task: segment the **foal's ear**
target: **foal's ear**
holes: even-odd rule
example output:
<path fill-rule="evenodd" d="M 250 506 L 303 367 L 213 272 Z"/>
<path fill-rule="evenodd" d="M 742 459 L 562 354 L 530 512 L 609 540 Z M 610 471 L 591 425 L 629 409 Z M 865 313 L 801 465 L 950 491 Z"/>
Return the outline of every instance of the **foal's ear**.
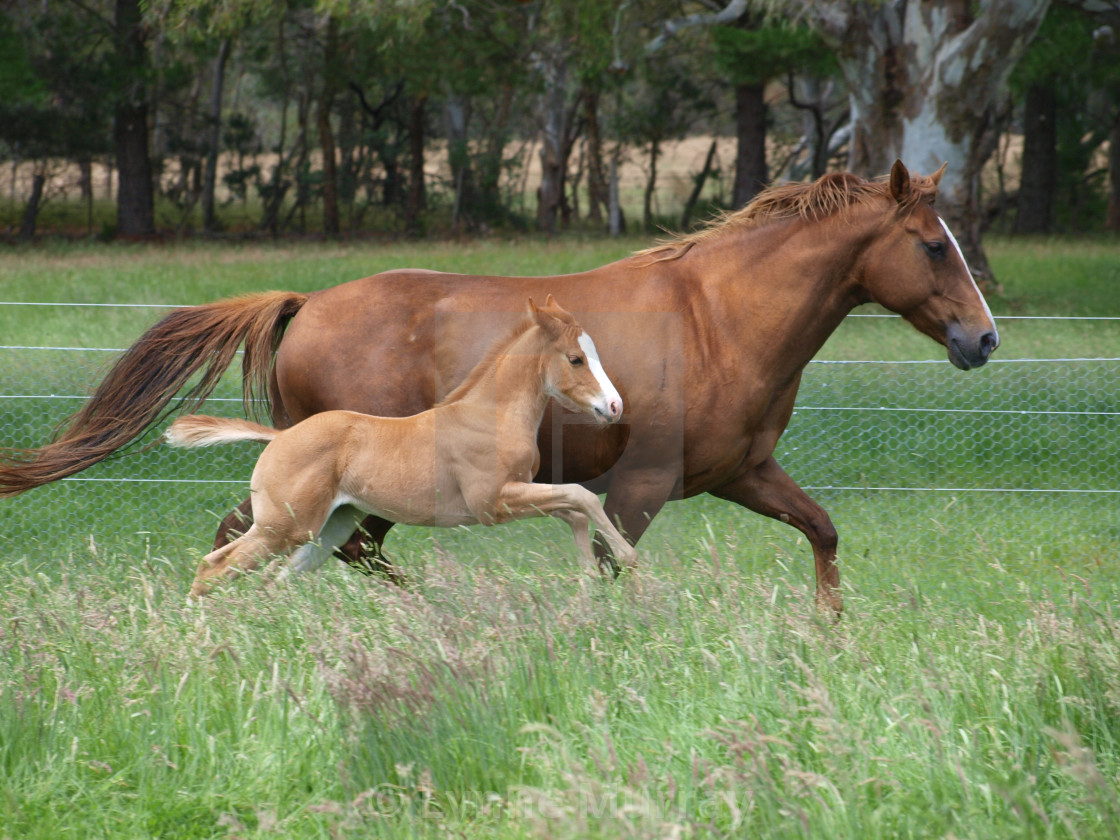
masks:
<path fill-rule="evenodd" d="M 900 159 L 897 158 L 891 169 L 889 186 L 892 197 L 899 203 L 903 203 L 908 199 L 911 189 L 911 180 L 910 175 L 907 169 Z"/>
<path fill-rule="evenodd" d="M 929 176 L 935 188 L 937 188 L 947 167 L 948 163 L 946 160 L 938 170 Z"/>
<path fill-rule="evenodd" d="M 563 331 L 563 323 L 547 310 L 556 306 L 554 299 L 550 293 L 544 307 L 538 307 L 530 297 L 528 301 L 528 312 L 538 326 L 545 330 L 546 334 L 553 340 L 557 339 Z"/>

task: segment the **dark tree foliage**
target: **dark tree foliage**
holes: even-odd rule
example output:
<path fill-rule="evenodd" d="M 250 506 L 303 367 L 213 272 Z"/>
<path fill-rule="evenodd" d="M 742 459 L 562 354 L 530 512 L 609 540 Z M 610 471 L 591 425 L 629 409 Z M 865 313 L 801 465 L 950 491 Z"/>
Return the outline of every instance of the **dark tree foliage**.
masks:
<path fill-rule="evenodd" d="M 1014 229 L 1016 233 L 1048 233 L 1059 227 L 1074 230 L 1093 226 L 1104 218 L 1106 171 L 1098 165 L 1098 155 L 1120 117 L 1120 44 L 1107 19 L 1064 4 L 1051 7 L 1035 39 L 1011 78 L 1012 89 L 1022 104 L 1021 125 L 1023 140 Z"/>
<path fill-rule="evenodd" d="M 914 157 L 917 142 L 893 123 L 875 129 L 865 105 L 882 100 L 858 70 L 857 57 L 887 60 L 866 43 L 894 32 L 906 5 L 897 0 L 869 4 L 822 0 L 791 21 L 777 19 L 773 2 L 662 0 L 59 0 L 48 4 L 16 0 L 0 18 L 0 156 L 11 162 L 23 236 L 33 236 L 40 207 L 64 193 L 63 171 L 80 170 L 92 213 L 91 166 L 109 163 L 118 181 L 116 232 L 144 237 L 156 230 L 349 236 L 374 231 L 397 235 L 513 229 L 621 226 L 621 203 L 637 204 L 647 228 L 703 216 L 705 183 L 720 205 L 740 206 L 773 178 L 813 178 L 851 158 L 867 167 L 867 149 L 905 148 Z M 1012 93 L 1024 141 L 1016 229 L 1037 231 L 1099 224 L 1108 198 L 1111 223 L 1120 229 L 1120 157 L 1120 50 L 1108 16 L 1056 4 L 1014 80 Z M 971 47 L 969 21 L 999 27 L 988 6 L 934 0 L 919 7 L 921 47 L 935 52 L 951 40 Z M 986 92 L 983 113 L 966 127 L 967 108 L 926 126 L 921 138 L 981 135 L 957 155 L 982 156 L 996 127 Z M 686 178 L 675 178 L 672 205 L 665 198 L 664 151 L 677 139 L 710 134 Z M 645 181 L 639 190 L 620 189 L 619 171 L 625 165 L 640 167 Z M 927 95 L 933 77 L 889 89 L 900 96 Z M 737 144 L 735 168 L 719 167 L 730 134 Z"/>
<path fill-rule="evenodd" d="M 766 157 L 768 112 L 765 95 L 768 82 L 796 74 L 821 77 L 839 74 L 838 65 L 818 34 L 805 25 L 745 16 L 734 25 L 715 27 L 712 32 L 717 67 L 734 88 L 737 138 L 738 145 L 732 203 L 736 208 L 744 205 L 770 182 L 770 171 Z M 827 161 L 827 146 L 830 132 L 825 129 L 823 112 L 812 140 L 810 155 L 814 160 L 814 171 L 823 174 L 822 155 Z"/>

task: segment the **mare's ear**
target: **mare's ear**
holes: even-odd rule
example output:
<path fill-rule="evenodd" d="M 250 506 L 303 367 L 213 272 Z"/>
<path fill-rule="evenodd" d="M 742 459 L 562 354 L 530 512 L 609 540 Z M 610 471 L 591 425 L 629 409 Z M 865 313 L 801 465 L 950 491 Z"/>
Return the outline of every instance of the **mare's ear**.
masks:
<path fill-rule="evenodd" d="M 932 181 L 935 188 L 938 186 L 947 167 L 948 163 L 946 160 L 938 170 L 929 176 Z"/>
<path fill-rule="evenodd" d="M 901 160 L 897 159 L 891 168 L 889 186 L 892 197 L 899 203 L 903 203 L 908 199 L 911 189 L 911 180 L 909 172 Z"/>

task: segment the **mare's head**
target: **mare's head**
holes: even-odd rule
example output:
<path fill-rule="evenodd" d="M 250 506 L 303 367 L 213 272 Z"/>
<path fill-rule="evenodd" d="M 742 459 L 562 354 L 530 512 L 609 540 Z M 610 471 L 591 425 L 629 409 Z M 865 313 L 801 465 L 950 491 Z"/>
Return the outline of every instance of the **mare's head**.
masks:
<path fill-rule="evenodd" d="M 622 418 L 623 402 L 617 390 L 605 373 L 592 339 L 566 310 L 557 305 L 550 294 L 544 307 L 538 307 L 529 299 L 528 308 L 530 317 L 541 330 L 546 339 L 546 346 L 542 355 L 542 366 L 547 392 L 570 409 L 591 414 L 601 423 L 616 423 Z"/>
<path fill-rule="evenodd" d="M 998 333 L 990 311 L 969 270 L 957 241 L 933 205 L 944 166 L 931 176 L 911 176 L 901 161 L 896 161 L 885 186 L 887 198 L 893 203 L 886 220 L 865 253 L 857 280 L 870 299 L 901 315 L 920 331 L 947 347 L 949 360 L 957 367 L 966 370 L 984 365 L 999 343 Z"/>

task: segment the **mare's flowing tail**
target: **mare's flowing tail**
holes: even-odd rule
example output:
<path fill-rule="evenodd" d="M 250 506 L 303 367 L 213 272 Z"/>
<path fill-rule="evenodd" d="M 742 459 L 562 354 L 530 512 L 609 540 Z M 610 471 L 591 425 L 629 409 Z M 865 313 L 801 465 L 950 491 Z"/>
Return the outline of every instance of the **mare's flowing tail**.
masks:
<path fill-rule="evenodd" d="M 243 396 L 249 411 L 254 400 L 267 407 L 272 359 L 287 324 L 307 300 L 306 294 L 269 292 L 238 297 L 201 306 L 174 310 L 150 329 L 120 357 L 86 404 L 51 443 L 36 449 L 0 449 L 0 498 L 12 496 L 68 476 L 101 461 L 177 411 L 195 410 L 212 393 L 240 345 L 246 345 L 243 360 Z M 198 381 L 169 408 L 171 401 L 195 374 L 200 374 Z"/>
<path fill-rule="evenodd" d="M 203 415 L 188 415 L 177 419 L 167 430 L 164 436 L 167 443 L 175 447 L 192 448 L 247 440 L 258 441 L 270 441 L 280 434 L 279 430 L 261 425 L 251 421 L 233 418 L 221 418 Z"/>

